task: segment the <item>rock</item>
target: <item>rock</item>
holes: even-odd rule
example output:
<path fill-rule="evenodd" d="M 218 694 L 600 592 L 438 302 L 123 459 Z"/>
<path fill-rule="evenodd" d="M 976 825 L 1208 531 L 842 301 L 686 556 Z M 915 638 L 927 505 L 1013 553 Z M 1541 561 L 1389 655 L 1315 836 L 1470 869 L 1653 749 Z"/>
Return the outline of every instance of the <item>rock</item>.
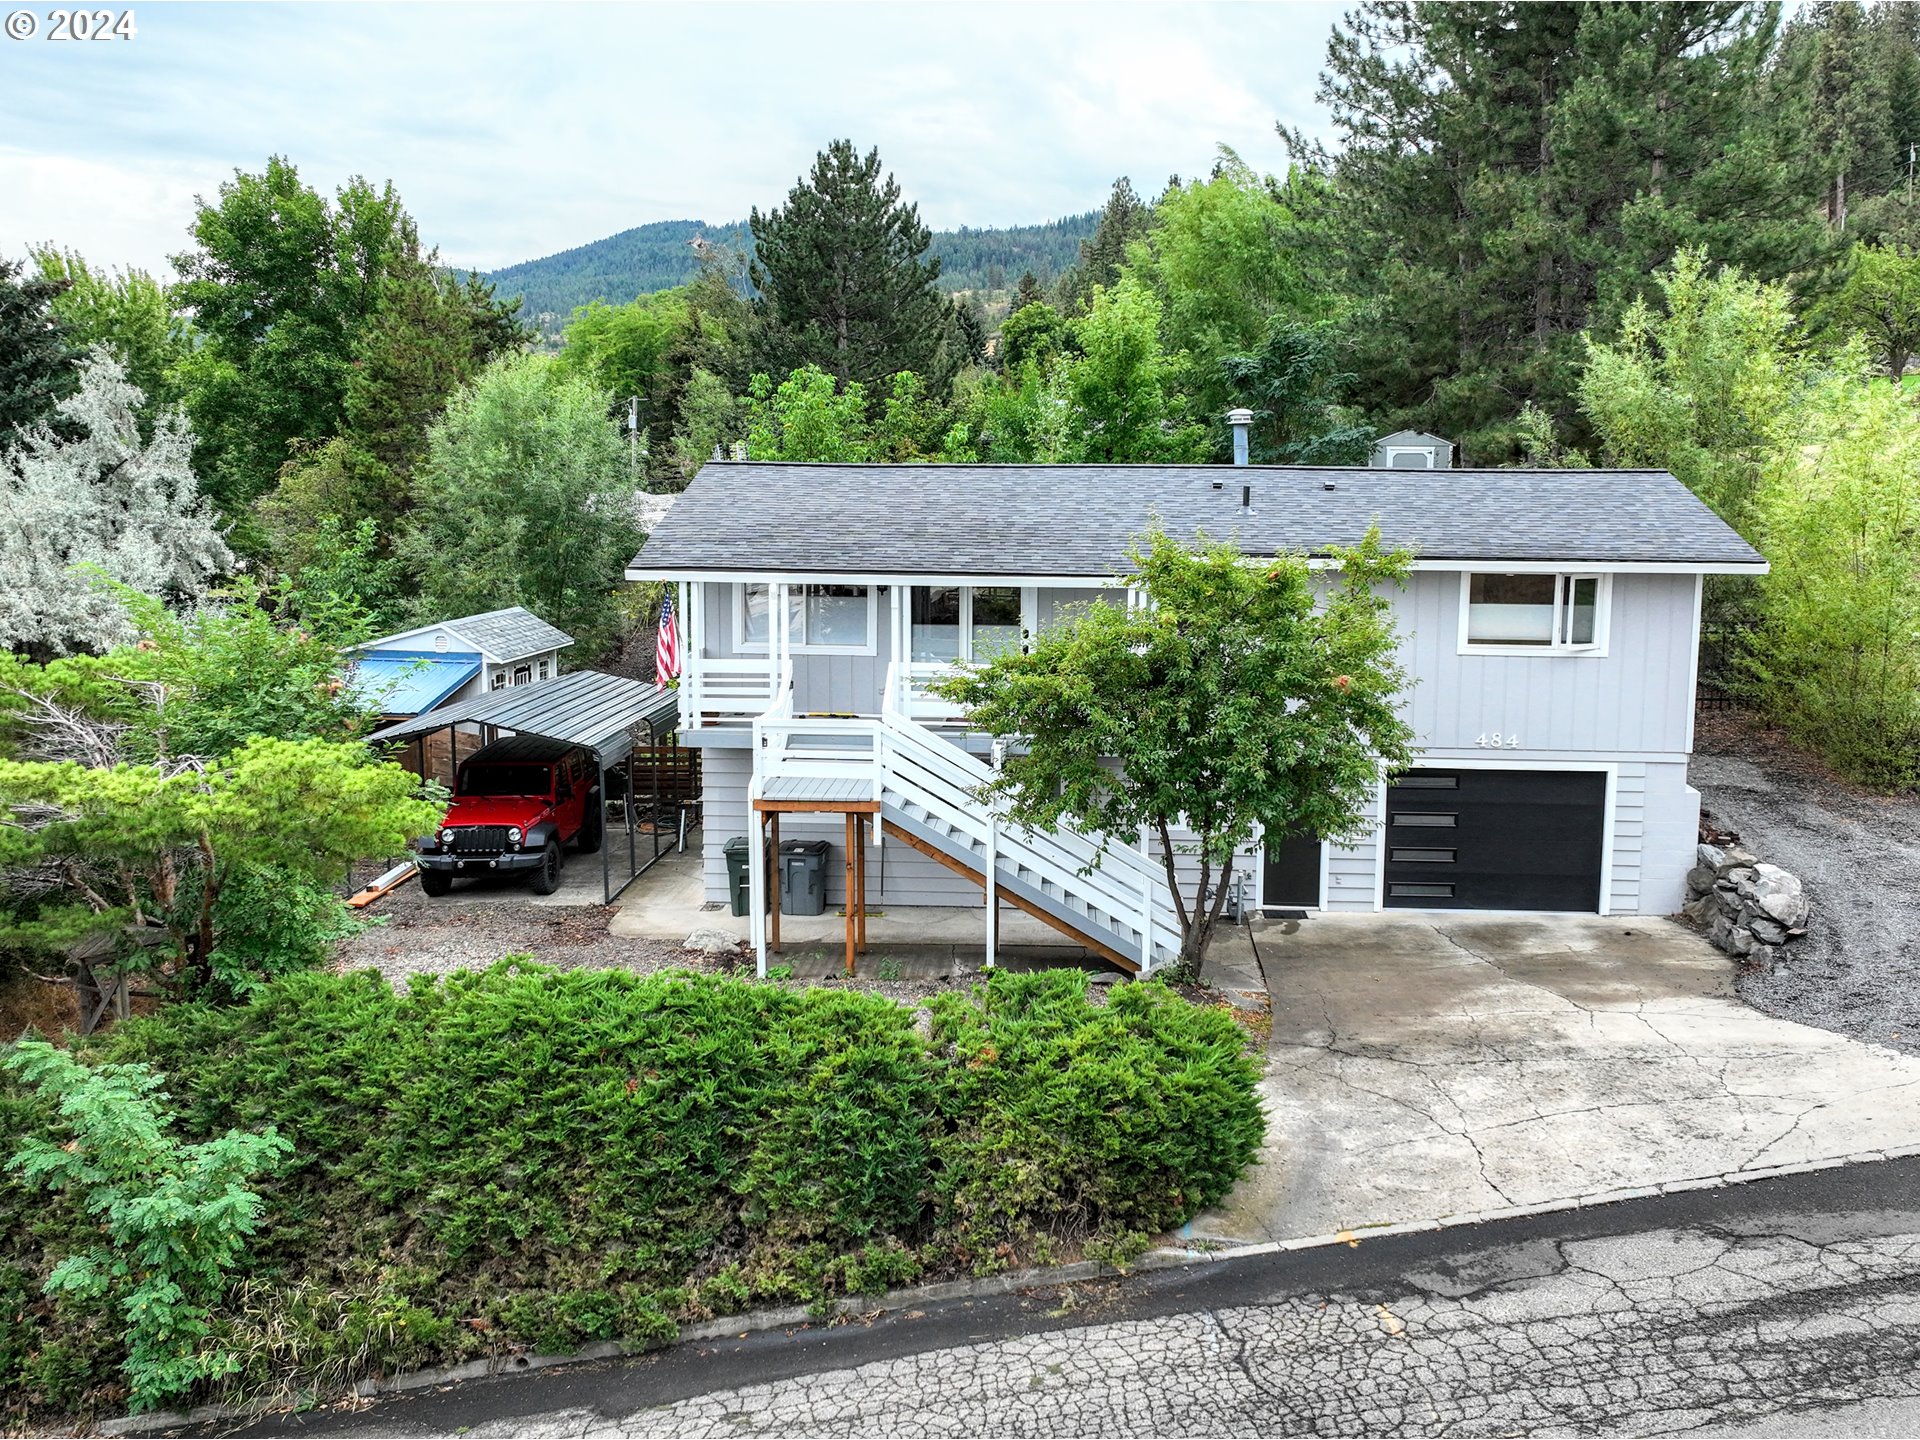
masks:
<path fill-rule="evenodd" d="M 1113 971 L 1098 971 L 1088 976 L 1088 984 L 1098 986 L 1113 985 L 1119 983 L 1124 977 Z"/>
<path fill-rule="evenodd" d="M 714 955 L 735 953 L 744 942 L 738 936 L 716 927 L 701 926 L 694 929 L 683 942 L 684 948 Z"/>
<path fill-rule="evenodd" d="M 1720 864 L 1715 867 L 1722 876 L 1738 868 L 1751 868 L 1758 862 L 1757 857 L 1739 846 L 1732 846 L 1725 849 Z"/>
<path fill-rule="evenodd" d="M 1757 942 L 1766 947 L 1775 947 L 1784 943 L 1787 937 L 1787 928 L 1764 914 L 1757 914 L 1748 922 L 1747 927 Z"/>
<path fill-rule="evenodd" d="M 1808 916 L 1809 906 L 1801 881 L 1789 873 L 1769 863 L 1754 866 L 1753 897 L 1760 909 L 1783 926 L 1791 928 L 1803 925 Z"/>
<path fill-rule="evenodd" d="M 1750 953 L 1748 957 L 1749 962 L 1761 968 L 1773 969 L 1781 952 L 1775 945 L 1757 944 Z M 1782 975 L 1790 973 L 1782 966 L 1775 972 Z"/>
<path fill-rule="evenodd" d="M 1728 870 L 1720 877 L 1725 881 L 1730 883 L 1732 889 L 1743 894 L 1750 893 L 1754 878 L 1754 870 L 1749 866 L 1740 866 Z"/>
<path fill-rule="evenodd" d="M 1682 908 L 1682 914 L 1693 923 L 1704 928 L 1718 911 L 1714 896 L 1710 892 L 1688 901 Z"/>
<path fill-rule="evenodd" d="M 1697 848 L 1697 858 L 1698 866 L 1717 873 L 1725 862 L 1725 852 L 1717 846 L 1701 842 Z"/>
<path fill-rule="evenodd" d="M 1688 872 L 1687 879 L 1688 892 L 1692 896 L 1702 895 L 1713 889 L 1716 873 L 1712 868 L 1703 865 L 1695 867 Z"/>
<path fill-rule="evenodd" d="M 1737 957 L 1745 957 L 1751 954 L 1757 945 L 1752 932 L 1744 928 L 1735 925 L 1729 927 L 1727 943 L 1724 948 L 1731 954 Z"/>
<path fill-rule="evenodd" d="M 1709 924 L 1707 931 L 1707 937 L 1712 944 L 1724 951 L 1730 951 L 1733 924 L 1726 915 L 1716 915 Z"/>

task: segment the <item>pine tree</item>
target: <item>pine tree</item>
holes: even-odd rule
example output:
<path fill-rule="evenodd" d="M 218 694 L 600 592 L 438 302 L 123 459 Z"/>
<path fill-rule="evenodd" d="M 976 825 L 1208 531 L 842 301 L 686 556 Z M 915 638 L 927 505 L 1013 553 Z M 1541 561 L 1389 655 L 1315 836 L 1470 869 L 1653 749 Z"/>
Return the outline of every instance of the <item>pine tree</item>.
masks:
<path fill-rule="evenodd" d="M 1045 302 L 1045 295 L 1042 286 L 1030 268 L 1021 275 L 1009 313 L 1017 313 L 1028 305 Z"/>
<path fill-rule="evenodd" d="M 1762 104 L 1774 12 L 1737 3 L 1420 5 L 1370 0 L 1335 30 L 1320 93 L 1345 137 L 1322 223 L 1343 239 L 1347 290 L 1375 298 L 1381 316 L 1356 364 L 1365 404 L 1385 423 L 1414 423 L 1459 438 L 1473 458 L 1495 461 L 1515 448 L 1512 417 L 1529 400 L 1578 430 L 1571 389 L 1583 330 L 1606 331 L 1678 247 L 1697 246 L 1766 279 L 1801 272 L 1823 257 L 1827 244 L 1789 155 L 1784 127 Z"/>
<path fill-rule="evenodd" d="M 1062 279 L 1060 289 L 1061 307 L 1071 313 L 1083 312 L 1090 303 L 1094 287 L 1110 287 L 1117 281 L 1129 244 L 1145 237 L 1152 222 L 1152 208 L 1133 190 L 1129 176 L 1117 178 L 1093 235 L 1081 243 L 1078 262 Z"/>
<path fill-rule="evenodd" d="M 52 311 L 52 302 L 68 288 L 64 280 L 25 274 L 25 264 L 0 257 L 0 445 L 15 433 L 50 417 L 59 403 L 75 389 L 78 354 L 69 342 L 68 332 Z"/>
<path fill-rule="evenodd" d="M 763 331 L 759 368 L 782 375 L 812 363 L 833 376 L 839 386 L 860 382 L 870 394 L 882 393 L 893 374 L 912 369 L 944 395 L 957 368 L 950 306 L 937 288 L 940 259 L 927 256 L 932 237 L 890 173 L 883 178 L 877 148 L 860 157 L 850 140 L 841 139 L 819 154 L 809 176 L 791 189 L 784 208 L 750 214 L 756 253 L 750 271 Z"/>

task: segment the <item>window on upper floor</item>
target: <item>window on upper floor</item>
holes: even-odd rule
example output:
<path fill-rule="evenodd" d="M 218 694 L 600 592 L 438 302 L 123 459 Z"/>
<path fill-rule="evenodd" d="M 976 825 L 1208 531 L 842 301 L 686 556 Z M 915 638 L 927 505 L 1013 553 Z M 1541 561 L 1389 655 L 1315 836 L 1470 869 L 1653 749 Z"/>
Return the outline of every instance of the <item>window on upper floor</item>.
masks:
<path fill-rule="evenodd" d="M 809 584 L 788 587 L 789 635 L 795 652 L 874 653 L 875 603 L 873 588 L 865 585 Z M 769 644 L 772 587 L 764 584 L 741 585 L 736 628 L 736 648 L 743 651 L 763 651 Z"/>
<path fill-rule="evenodd" d="M 915 586 L 910 591 L 911 631 L 911 658 L 916 661 L 984 660 L 1020 647 L 1024 639 L 1022 591 L 1017 587 Z"/>
<path fill-rule="evenodd" d="M 530 665 L 518 665 L 513 672 L 513 685 L 522 685 L 530 683 L 532 676 L 532 669 Z"/>
<path fill-rule="evenodd" d="M 1607 630 L 1608 576 L 1564 573 L 1471 573 L 1463 576 L 1461 650 L 1512 653 L 1601 653 L 1604 649 Z"/>

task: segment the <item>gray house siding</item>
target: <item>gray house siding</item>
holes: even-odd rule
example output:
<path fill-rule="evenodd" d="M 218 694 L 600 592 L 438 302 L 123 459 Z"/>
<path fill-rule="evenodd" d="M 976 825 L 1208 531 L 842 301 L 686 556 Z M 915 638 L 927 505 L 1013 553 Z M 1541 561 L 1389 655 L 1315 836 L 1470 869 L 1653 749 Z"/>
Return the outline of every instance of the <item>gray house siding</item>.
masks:
<path fill-rule="evenodd" d="M 1607 909 L 1616 914 L 1666 914 L 1678 909 L 1697 827 L 1699 799 L 1685 782 L 1692 709 L 1692 653 L 1697 575 L 1614 574 L 1604 655 L 1459 654 L 1462 573 L 1422 570 L 1390 596 L 1403 645 L 1400 658 L 1415 682 L 1404 703 L 1425 765 L 1487 764 L 1517 770 L 1606 765 L 1612 769 Z M 795 709 L 805 713 L 877 711 L 889 658 L 891 593 L 884 586 L 876 598 L 876 655 L 795 654 Z M 750 831 L 746 799 L 751 750 L 707 748 L 705 876 L 708 900 L 727 899 L 723 841 Z M 980 889 L 894 840 L 869 857 L 870 897 L 875 905 L 981 905 Z M 1379 800 L 1375 797 L 1370 835 L 1350 845 L 1327 847 L 1322 905 L 1332 911 L 1372 911 L 1380 905 Z M 702 653 L 732 659 L 734 585 L 706 584 L 698 613 L 705 620 Z M 825 838 L 833 845 L 829 903 L 843 904 L 840 819 L 788 817 L 782 821 L 782 838 Z M 1041 630 L 1059 622 L 1064 607 L 1100 597 L 1100 587 L 1039 588 L 1029 618 Z M 1196 866 L 1189 856 L 1175 860 L 1183 885 L 1190 885 Z M 1242 861 L 1250 880 L 1260 857 L 1249 852 Z M 1477 742 L 1500 734 L 1500 747 Z"/>
<path fill-rule="evenodd" d="M 1606 655 L 1461 655 L 1459 651 L 1461 589 L 1466 576 L 1449 572 L 1418 572 L 1392 598 L 1402 642 L 1401 660 L 1414 680 L 1406 711 L 1421 747 L 1476 750 L 1480 734 L 1519 735 L 1518 756 L 1601 758 L 1631 753 L 1686 753 L 1693 700 L 1691 675 L 1696 575 L 1614 575 L 1609 642 Z"/>
<path fill-rule="evenodd" d="M 709 903 L 726 903 L 730 897 L 723 845 L 729 837 L 751 835 L 747 795 L 752 759 L 750 749 L 708 748 L 703 753 L 703 873 L 705 897 Z M 902 843 L 883 836 L 882 845 L 868 854 L 868 907 L 880 909 L 890 904 L 985 907 L 981 888 Z M 790 814 L 780 817 L 781 840 L 825 839 L 831 847 L 827 876 L 827 902 L 830 907 L 845 905 L 844 860 L 845 821 L 838 815 L 813 816 Z"/>

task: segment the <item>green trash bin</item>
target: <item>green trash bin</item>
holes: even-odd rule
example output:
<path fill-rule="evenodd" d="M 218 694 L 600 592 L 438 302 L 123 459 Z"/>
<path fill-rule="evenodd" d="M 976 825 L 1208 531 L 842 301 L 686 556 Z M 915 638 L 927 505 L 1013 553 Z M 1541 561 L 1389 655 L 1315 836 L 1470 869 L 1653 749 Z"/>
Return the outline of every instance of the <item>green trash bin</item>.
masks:
<path fill-rule="evenodd" d="M 727 863 L 732 916 L 745 916 L 750 913 L 750 878 L 747 866 L 751 843 L 746 836 L 735 836 L 726 841 L 722 849 Z"/>
<path fill-rule="evenodd" d="M 821 915 L 825 912 L 826 872 L 830 845 L 824 840 L 791 840 L 782 842 L 779 848 L 780 905 L 782 913 L 797 916 Z"/>

